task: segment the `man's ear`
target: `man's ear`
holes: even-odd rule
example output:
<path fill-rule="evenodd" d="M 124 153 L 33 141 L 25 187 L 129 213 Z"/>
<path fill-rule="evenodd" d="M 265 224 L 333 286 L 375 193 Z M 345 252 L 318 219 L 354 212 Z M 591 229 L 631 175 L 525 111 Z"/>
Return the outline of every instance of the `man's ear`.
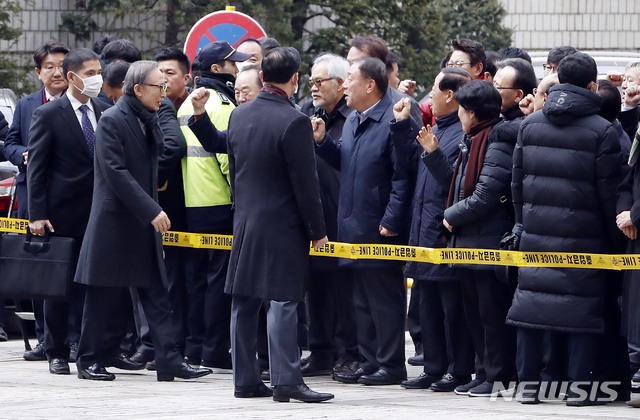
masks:
<path fill-rule="evenodd" d="M 477 78 L 482 74 L 483 68 L 483 64 L 484 63 L 480 62 L 472 66 L 471 66 L 473 74 L 471 75 L 475 78 Z"/>
<path fill-rule="evenodd" d="M 374 80 L 373 79 L 369 79 L 367 83 L 367 93 L 369 93 L 373 92 L 376 88 L 376 84 Z"/>
<path fill-rule="evenodd" d="M 134 87 L 134 92 L 137 97 L 141 97 L 142 95 L 142 85 L 138 84 L 137 83 Z"/>
<path fill-rule="evenodd" d="M 446 94 L 446 103 L 448 104 L 454 101 L 454 91 L 452 90 L 448 90 Z"/>

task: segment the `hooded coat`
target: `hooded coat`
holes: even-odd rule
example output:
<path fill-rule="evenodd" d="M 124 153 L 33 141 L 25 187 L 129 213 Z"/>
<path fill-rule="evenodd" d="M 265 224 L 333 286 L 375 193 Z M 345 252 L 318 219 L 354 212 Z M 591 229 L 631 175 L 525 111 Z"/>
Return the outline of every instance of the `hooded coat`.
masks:
<path fill-rule="evenodd" d="M 520 244 L 520 251 L 595 253 L 607 253 L 611 251 L 619 233 L 616 224 L 616 187 L 620 181 L 621 157 L 619 140 L 614 125 L 597 115 L 602 99 L 589 90 L 569 84 L 558 84 L 551 89 L 543 110 L 530 115 L 521 125 L 514 156 L 512 190 L 516 220 L 523 228 Z M 606 279 L 608 274 L 605 270 L 539 267 L 523 267 L 519 269 L 518 285 L 507 319 L 508 324 L 520 327 L 547 329 L 572 333 L 600 333 L 604 331 L 603 311 Z"/>

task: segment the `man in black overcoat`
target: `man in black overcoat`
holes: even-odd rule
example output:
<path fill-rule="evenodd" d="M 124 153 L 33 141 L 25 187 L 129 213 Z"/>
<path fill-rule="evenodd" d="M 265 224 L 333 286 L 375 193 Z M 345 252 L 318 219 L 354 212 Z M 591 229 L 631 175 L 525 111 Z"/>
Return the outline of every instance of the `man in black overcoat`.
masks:
<path fill-rule="evenodd" d="M 263 59 L 261 77 L 265 85 L 256 99 L 233 110 L 229 124 L 228 150 L 231 184 L 235 207 L 233 234 L 234 238 L 225 291 L 232 295 L 231 339 L 236 397 L 273 397 L 274 401 L 288 402 L 291 398 L 307 402 L 318 402 L 333 398 L 332 394 L 314 392 L 305 385 L 302 377 L 296 333 L 297 305 L 303 296 L 303 285 L 309 262 L 309 240 L 316 247 L 321 247 L 327 242 L 313 148 L 313 135 L 309 118 L 295 109 L 289 100 L 298 85 L 299 54 L 294 48 L 275 48 Z M 272 391 L 261 380 L 256 355 L 256 336 L 259 310 L 266 306 Z"/>
<path fill-rule="evenodd" d="M 159 125 L 157 112 L 166 94 L 166 80 L 154 61 L 139 61 L 131 65 L 125 78 L 124 95 L 113 108 L 106 112 L 96 132 L 95 175 L 92 207 L 84 242 L 80 252 L 75 281 L 86 285 L 86 300 L 77 363 L 79 379 L 112 380 L 116 377 L 104 368 L 119 350 L 121 335 L 112 333 L 125 328 L 126 314 L 123 305 L 129 305 L 129 288 L 135 288 L 148 321 L 154 346 L 158 381 L 170 381 L 177 377 L 185 379 L 197 378 L 211 373 L 211 369 L 196 369 L 187 364 L 177 347 L 177 338 L 180 327 L 172 313 L 167 289 L 167 278 L 162 256 L 162 234 L 170 229 L 170 220 L 157 202 L 158 176 L 158 157 L 163 148 L 162 133 Z"/>

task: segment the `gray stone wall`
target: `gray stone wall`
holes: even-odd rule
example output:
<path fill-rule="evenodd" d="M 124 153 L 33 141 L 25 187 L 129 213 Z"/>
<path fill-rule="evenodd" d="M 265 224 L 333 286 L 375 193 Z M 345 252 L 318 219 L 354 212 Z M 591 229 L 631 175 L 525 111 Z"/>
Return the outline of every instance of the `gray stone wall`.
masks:
<path fill-rule="evenodd" d="M 513 45 L 527 50 L 547 50 L 558 45 L 571 45 L 579 49 L 635 51 L 640 51 L 640 0 L 501 0 L 508 13 L 503 23 L 514 30 Z"/>
<path fill-rule="evenodd" d="M 60 30 L 63 13 L 74 11 L 76 0 L 35 0 L 32 5 L 23 5 L 23 11 L 20 17 L 13 17 L 12 26 L 21 28 L 23 33 L 16 43 L 10 43 L 6 41 L 0 41 L 0 51 L 4 54 L 19 57 L 21 62 L 28 61 L 31 54 L 41 45 L 53 39 L 60 41 L 72 48 L 85 47 L 91 48 L 95 42 L 102 37 L 103 33 L 94 33 L 91 39 L 86 41 L 76 39 L 75 36 L 64 30 Z M 129 15 L 125 18 L 115 21 L 114 25 L 116 29 L 112 34 L 128 38 L 143 51 L 152 49 L 157 46 L 157 39 L 162 39 L 164 28 L 161 24 L 145 16 Z M 98 25 L 102 25 L 109 18 L 104 15 L 96 17 Z"/>

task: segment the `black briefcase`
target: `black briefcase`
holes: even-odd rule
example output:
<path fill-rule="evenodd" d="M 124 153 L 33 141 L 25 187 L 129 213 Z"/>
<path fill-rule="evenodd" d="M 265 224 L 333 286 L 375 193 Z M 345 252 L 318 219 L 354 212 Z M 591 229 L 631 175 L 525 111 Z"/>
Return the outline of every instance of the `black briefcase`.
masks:
<path fill-rule="evenodd" d="M 27 227 L 27 235 L 5 234 L 0 237 L 0 296 L 11 298 L 68 300 L 75 271 L 76 260 L 75 255 L 75 242 L 73 238 L 50 236 L 48 229 L 43 237 L 32 235 Z"/>

